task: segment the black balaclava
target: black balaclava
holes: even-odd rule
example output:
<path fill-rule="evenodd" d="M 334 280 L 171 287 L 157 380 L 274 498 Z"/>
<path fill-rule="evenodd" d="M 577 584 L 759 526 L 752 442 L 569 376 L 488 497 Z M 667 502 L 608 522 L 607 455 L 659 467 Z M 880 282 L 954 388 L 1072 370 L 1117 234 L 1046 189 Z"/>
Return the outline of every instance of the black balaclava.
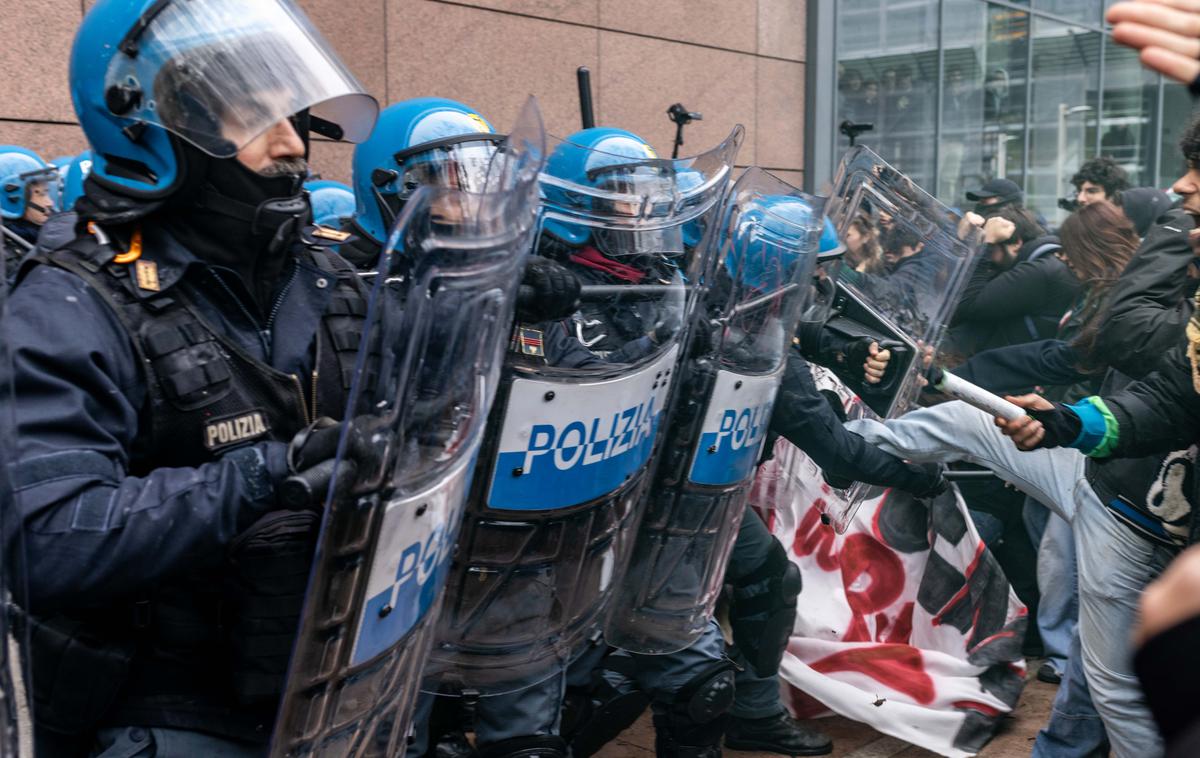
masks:
<path fill-rule="evenodd" d="M 185 170 L 182 185 L 165 204 L 159 217 L 169 232 L 195 255 L 206 262 L 233 270 L 252 295 L 261 313 L 267 313 L 282 278 L 293 257 L 293 244 L 311 215 L 307 197 L 303 190 L 304 175 L 262 176 L 243 165 L 235 158 L 214 158 L 180 140 L 181 169 Z"/>

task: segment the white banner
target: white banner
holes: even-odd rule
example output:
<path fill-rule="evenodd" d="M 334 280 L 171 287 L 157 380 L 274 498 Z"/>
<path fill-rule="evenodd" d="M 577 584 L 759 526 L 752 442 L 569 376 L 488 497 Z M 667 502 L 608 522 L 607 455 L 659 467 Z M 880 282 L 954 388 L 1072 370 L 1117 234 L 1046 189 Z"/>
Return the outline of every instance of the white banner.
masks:
<path fill-rule="evenodd" d="M 761 466 L 751 498 L 804 574 L 798 616 L 781 672 L 789 686 L 788 699 L 796 717 L 809 718 L 829 710 L 945 756 L 973 756 L 988 742 L 1001 720 L 1015 705 L 1025 682 L 1025 663 L 1020 651 L 1029 616 L 978 535 L 960 496 L 953 490 L 932 501 L 920 501 L 902 492 L 890 490 L 863 503 L 843 535 L 821 521 L 822 502 L 840 496 L 814 472 L 816 464 L 782 438 L 775 446 L 775 459 Z M 819 388 L 828 388 L 837 379 L 813 367 Z M 859 416 L 856 397 L 848 402 L 848 415 Z"/>

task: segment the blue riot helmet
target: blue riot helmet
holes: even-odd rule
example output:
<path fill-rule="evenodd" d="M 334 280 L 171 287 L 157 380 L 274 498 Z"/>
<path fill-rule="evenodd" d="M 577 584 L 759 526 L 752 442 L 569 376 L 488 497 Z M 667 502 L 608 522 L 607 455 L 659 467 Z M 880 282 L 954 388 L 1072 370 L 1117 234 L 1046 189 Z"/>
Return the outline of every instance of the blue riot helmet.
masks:
<path fill-rule="evenodd" d="M 354 193 L 347 185 L 331 180 L 309 180 L 304 185 L 309 194 L 314 224 L 339 229 L 343 220 L 354 216 L 356 203 Z"/>
<path fill-rule="evenodd" d="M 656 152 L 641 137 L 625 130 L 607 127 L 596 127 L 577 132 L 557 145 L 547 160 L 541 184 L 545 204 L 566 209 L 582 220 L 590 213 L 634 219 L 648 210 L 637 198 L 653 197 L 671 203 L 678 190 L 676 174 L 672 162 L 659 160 Z M 663 230 L 611 229 L 549 217 L 543 222 L 543 231 L 560 241 L 578 247 L 589 243 L 608 256 L 676 254 L 683 251 L 683 233 L 679 225 Z"/>
<path fill-rule="evenodd" d="M 839 261 L 845 255 L 845 247 L 838 235 L 835 227 L 831 219 L 826 218 L 824 224 L 819 243 L 818 260 L 823 261 Z"/>
<path fill-rule="evenodd" d="M 819 241 L 816 270 L 813 279 L 813 290 L 811 302 L 802 314 L 801 322 L 810 324 L 823 323 L 828 319 L 836 293 L 838 276 L 843 266 L 842 259 L 845 253 L 845 247 L 839 237 L 832 221 L 826 217 Z"/>
<path fill-rule="evenodd" d="M 66 210 L 73 209 L 76 201 L 83 193 L 83 185 L 92 168 L 92 154 L 91 150 L 85 150 L 71 160 L 63 185 L 62 202 L 62 208 Z"/>
<path fill-rule="evenodd" d="M 294 118 L 304 138 L 308 128 L 332 138 L 358 142 L 368 137 L 379 108 L 292 0 L 99 0 L 85 17 L 75 37 L 70 63 L 70 82 L 76 114 L 94 152 L 91 179 L 110 191 L 134 198 L 158 199 L 176 190 L 182 179 L 178 137 L 215 158 L 230 158 L 268 128 L 285 119 Z"/>
<path fill-rule="evenodd" d="M 796 265 L 806 262 L 801 260 L 805 250 L 810 250 L 821 227 L 820 218 L 815 218 L 811 205 L 802 198 L 790 195 L 773 195 L 758 197 L 745 208 L 726 231 L 727 237 L 724 261 L 729 273 L 745 285 L 759 292 L 773 292 L 791 280 Z"/>
<path fill-rule="evenodd" d="M 577 132 L 555 146 L 544 167 L 541 188 L 546 203 L 577 211 L 585 216 L 594 202 L 592 195 L 572 191 L 572 186 L 594 188 L 606 168 L 614 171 L 639 161 L 658 159 L 657 153 L 642 138 L 625 130 L 608 127 L 595 127 Z M 584 224 L 576 224 L 552 218 L 544 221 L 543 230 L 563 241 L 575 245 L 583 245 L 592 238 L 591 228 Z"/>
<path fill-rule="evenodd" d="M 57 209 L 58 197 L 58 174 L 56 168 L 42 160 L 36 153 L 19 146 L 0 146 L 0 216 L 7 220 L 13 221 L 24 218 L 38 225 L 49 215 Z M 39 216 L 37 218 L 27 218 L 27 214 Z"/>
<path fill-rule="evenodd" d="M 384 109 L 370 138 L 356 147 L 353 160 L 353 183 L 357 202 L 356 231 L 381 245 L 407 199 L 420 187 L 428 185 L 477 192 L 484 191 L 492 158 L 504 138 L 475 110 L 459 102 L 442 98 L 417 98 L 394 104 Z"/>

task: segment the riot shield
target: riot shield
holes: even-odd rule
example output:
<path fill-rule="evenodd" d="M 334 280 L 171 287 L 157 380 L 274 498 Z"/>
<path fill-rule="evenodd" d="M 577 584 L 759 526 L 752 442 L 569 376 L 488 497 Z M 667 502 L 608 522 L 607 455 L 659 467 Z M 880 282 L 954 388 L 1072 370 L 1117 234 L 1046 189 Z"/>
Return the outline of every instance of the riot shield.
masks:
<path fill-rule="evenodd" d="M 704 279 L 690 346 L 681 367 L 664 446 L 624 580 L 617 592 L 604 636 L 609 645 L 640 653 L 659 654 L 681 650 L 699 638 L 711 618 L 769 426 L 773 404 L 799 317 L 812 296 L 815 261 L 824 219 L 824 200 L 808 196 L 758 168 L 751 168 L 734 184 L 724 204 L 714 265 Z"/>
<path fill-rule="evenodd" d="M 330 486 L 314 565 L 273 742 L 274 756 L 394 756 L 403 753 L 411 711 L 430 646 L 447 569 L 500 371 L 520 273 L 537 229 L 537 177 L 545 157 L 545 139 L 536 102 L 530 99 L 513 131 L 497 151 L 484 193 L 425 187 L 410 197 L 387 242 L 373 286 L 346 418 L 354 420 L 338 446 L 338 472 L 352 454 L 350 438 L 370 449 L 370 467 L 358 467 L 350 482 L 338 476 Z"/>
<path fill-rule="evenodd" d="M 866 385 L 857 366 L 833 367 L 835 374 L 857 392 L 873 411 L 884 418 L 898 415 L 911 408 L 920 389 L 917 379 L 923 368 L 920 354 L 925 347 L 936 349 L 965 286 L 979 241 L 978 230 L 961 224 L 961 215 L 936 200 L 868 148 L 861 145 L 850 150 L 840 164 L 828 210 L 841 239 L 845 240 L 853 224 L 865 224 L 877 239 L 882 259 L 874 263 L 849 258 L 843 262 L 837 278 L 838 288 L 827 329 L 841 338 L 871 337 L 890 344 L 894 360 L 884 381 L 878 386 Z"/>
<path fill-rule="evenodd" d="M 837 339 L 873 338 L 893 354 L 887 373 L 879 386 L 864 383 L 860 366 L 829 366 L 830 370 L 863 400 L 872 413 L 885 418 L 896 417 L 914 407 L 922 386 L 923 352 L 936 350 L 966 284 L 982 237 L 977 229 L 962 222 L 961 215 L 936 200 L 868 148 L 861 146 L 851 149 L 842 159 L 828 206 L 829 215 L 844 242 L 852 225 L 868 228 L 877 239 L 883 258 L 875 263 L 851 257 L 849 249 L 837 275 L 837 289 L 826 330 Z M 857 484 L 827 501 L 826 516 L 841 533 L 860 503 L 877 493 L 877 488 Z"/>
<path fill-rule="evenodd" d="M 687 333 L 712 248 L 713 230 L 743 132 L 739 126 L 722 145 L 692 159 L 666 160 L 605 153 L 562 140 L 551 153 L 542 179 L 543 219 L 536 252 L 567 265 L 584 283 L 580 310 L 564 321 L 516 326 L 449 579 L 429 688 L 444 694 L 498 694 L 528 687 L 558 672 L 585 640 L 600 632 L 628 558 L 650 478 Z M 550 174 L 560 158 L 574 155 L 578 176 Z"/>
<path fill-rule="evenodd" d="M 0 758 L 31 758 L 33 754 L 33 726 L 29 704 L 30 686 L 27 631 L 20 619 L 26 600 L 24 562 L 23 522 L 10 476 L 10 464 L 15 458 L 15 425 L 12 363 L 7 341 L 0 339 L 0 460 L 6 465 L 0 465 L 0 598 L 3 604 L 0 618 Z M 0 255 L 0 323 L 7 317 L 7 276 L 5 256 Z"/>

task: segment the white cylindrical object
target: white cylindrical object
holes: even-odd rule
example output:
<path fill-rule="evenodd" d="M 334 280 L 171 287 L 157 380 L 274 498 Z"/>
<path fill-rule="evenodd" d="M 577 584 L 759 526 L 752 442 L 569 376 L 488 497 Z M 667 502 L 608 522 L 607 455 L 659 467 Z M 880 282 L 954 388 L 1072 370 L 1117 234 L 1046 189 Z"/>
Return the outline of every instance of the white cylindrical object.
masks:
<path fill-rule="evenodd" d="M 998 416 L 1010 421 L 1023 417 L 1026 413 L 1024 409 L 982 388 L 943 370 L 943 378 L 935 387 L 942 392 L 994 416 Z"/>

